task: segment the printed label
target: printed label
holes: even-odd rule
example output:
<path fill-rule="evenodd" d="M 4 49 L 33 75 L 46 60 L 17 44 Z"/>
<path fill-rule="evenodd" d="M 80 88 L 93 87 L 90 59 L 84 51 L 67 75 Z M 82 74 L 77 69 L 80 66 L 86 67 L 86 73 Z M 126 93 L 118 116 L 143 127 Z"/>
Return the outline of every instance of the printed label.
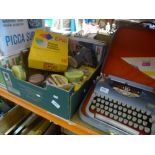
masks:
<path fill-rule="evenodd" d="M 54 100 L 52 100 L 51 102 L 58 110 L 60 107 L 60 105 Z"/>
<path fill-rule="evenodd" d="M 53 98 L 58 99 L 58 96 L 54 95 L 53 94 Z"/>
<path fill-rule="evenodd" d="M 36 94 L 37 97 L 41 97 L 40 94 Z"/>
<path fill-rule="evenodd" d="M 12 83 L 9 73 L 3 71 L 2 74 L 3 72 L 3 76 L 5 81 L 7 85 L 8 86 L 12 87 Z"/>
<path fill-rule="evenodd" d="M 53 70 L 56 70 L 57 68 L 57 66 L 53 64 L 49 63 L 44 63 L 43 69 L 44 68 L 46 70 L 51 70 L 49 71 Z"/>
<path fill-rule="evenodd" d="M 151 62 L 142 62 L 142 66 L 151 66 Z"/>
<path fill-rule="evenodd" d="M 107 94 L 109 93 L 109 89 L 102 87 L 100 87 L 100 91 Z"/>

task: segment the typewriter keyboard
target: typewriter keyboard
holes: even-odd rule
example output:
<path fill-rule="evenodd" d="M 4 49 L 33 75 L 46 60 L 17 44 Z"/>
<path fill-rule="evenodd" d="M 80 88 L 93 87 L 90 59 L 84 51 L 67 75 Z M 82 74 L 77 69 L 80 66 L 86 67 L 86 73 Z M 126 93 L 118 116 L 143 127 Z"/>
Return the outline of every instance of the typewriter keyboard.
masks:
<path fill-rule="evenodd" d="M 150 134 L 151 132 L 152 120 L 151 113 L 142 110 L 132 106 L 118 101 L 111 98 L 105 96 L 101 96 L 101 95 L 94 92 L 91 99 L 89 108 L 89 112 L 93 113 L 95 118 L 106 123 L 111 125 L 126 132 L 130 134 Z"/>

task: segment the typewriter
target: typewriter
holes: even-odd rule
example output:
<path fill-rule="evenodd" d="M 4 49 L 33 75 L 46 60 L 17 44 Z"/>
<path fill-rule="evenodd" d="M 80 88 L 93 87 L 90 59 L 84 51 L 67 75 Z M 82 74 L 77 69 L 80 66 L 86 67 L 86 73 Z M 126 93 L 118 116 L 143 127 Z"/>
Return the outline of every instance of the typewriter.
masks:
<path fill-rule="evenodd" d="M 112 134 L 128 134 L 132 135 L 145 134 L 155 134 L 155 92 L 154 94 L 155 86 L 155 48 L 154 44 L 155 40 L 155 31 L 153 30 L 142 28 L 120 27 L 115 33 L 113 37 L 105 59 L 102 64 L 101 73 L 102 76 L 89 92 L 81 105 L 79 112 L 82 120 L 91 125 L 105 132 Z"/>
<path fill-rule="evenodd" d="M 95 87 L 92 92 L 89 93 L 87 99 L 87 104 L 83 104 L 80 110 L 80 116 L 82 120 L 94 126 L 99 129 L 109 133 L 116 134 L 129 134 L 133 135 L 142 134 L 151 134 L 152 123 L 155 115 L 155 93 L 152 92 L 152 88 L 144 85 L 133 82 L 120 78 L 114 76 L 110 76 L 105 79 L 101 79 L 97 82 Z"/>

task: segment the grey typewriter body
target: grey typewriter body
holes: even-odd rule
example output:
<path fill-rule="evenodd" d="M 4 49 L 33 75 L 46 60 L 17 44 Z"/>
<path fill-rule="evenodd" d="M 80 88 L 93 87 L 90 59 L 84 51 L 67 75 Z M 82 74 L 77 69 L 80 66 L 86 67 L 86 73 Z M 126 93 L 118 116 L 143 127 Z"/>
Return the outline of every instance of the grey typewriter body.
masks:
<path fill-rule="evenodd" d="M 153 93 L 153 89 L 144 85 L 139 84 L 127 80 L 112 76 L 107 77 L 109 78 L 103 79 L 103 78 L 98 81 L 86 107 L 86 111 L 85 115 L 80 112 L 80 115 L 83 120 L 103 131 L 110 133 L 117 134 L 151 134 L 152 122 L 154 118 L 155 114 L 155 93 Z"/>

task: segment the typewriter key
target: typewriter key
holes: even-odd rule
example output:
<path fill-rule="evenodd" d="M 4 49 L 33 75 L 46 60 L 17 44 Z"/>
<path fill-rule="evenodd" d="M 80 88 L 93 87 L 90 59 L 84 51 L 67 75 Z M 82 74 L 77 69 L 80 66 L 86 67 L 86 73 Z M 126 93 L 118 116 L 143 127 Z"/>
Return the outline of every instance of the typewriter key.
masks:
<path fill-rule="evenodd" d="M 105 102 L 105 100 L 102 99 L 101 102 L 103 105 Z"/>
<path fill-rule="evenodd" d="M 113 113 L 116 114 L 117 114 L 117 110 L 113 110 Z"/>
<path fill-rule="evenodd" d="M 95 95 L 99 98 L 102 96 L 99 94 Z"/>
<path fill-rule="evenodd" d="M 108 110 L 109 109 L 108 106 L 104 106 L 106 107 L 103 109 Z"/>
<path fill-rule="evenodd" d="M 149 116 L 152 114 L 150 113 L 152 112 L 148 111 L 145 113 Z"/>
<path fill-rule="evenodd" d="M 118 101 L 114 99 L 113 98 L 113 103 L 115 103 L 115 105 Z"/>
<path fill-rule="evenodd" d="M 138 119 L 137 123 L 138 121 L 138 124 L 140 124 L 142 123 L 142 119 Z"/>
<path fill-rule="evenodd" d="M 142 112 L 140 113 L 145 114 L 145 111 L 143 110 L 140 111 Z"/>
<path fill-rule="evenodd" d="M 138 120 L 136 119 L 138 118 L 134 117 L 133 116 L 132 121 L 136 122 Z"/>
<path fill-rule="evenodd" d="M 145 115 L 143 115 L 143 120 L 147 120 L 149 118 Z"/>
<path fill-rule="evenodd" d="M 134 123 L 131 121 L 129 121 L 128 124 L 129 126 L 133 126 Z"/>
<path fill-rule="evenodd" d="M 105 111 L 105 116 L 108 116 L 109 114 L 109 112 L 107 111 Z"/>
<path fill-rule="evenodd" d="M 117 109 L 118 105 L 116 104 L 114 104 L 114 108 Z"/>
<path fill-rule="evenodd" d="M 127 118 L 129 120 L 131 120 L 132 116 L 130 115 L 128 115 Z"/>
<path fill-rule="evenodd" d="M 113 107 L 113 103 L 110 103 L 110 107 Z"/>
<path fill-rule="evenodd" d="M 107 105 L 108 107 L 109 104 L 108 100 L 107 102 L 106 100 L 105 105 Z"/>
<path fill-rule="evenodd" d="M 127 114 L 125 113 L 123 113 L 122 117 L 125 118 L 126 118 Z"/>
<path fill-rule="evenodd" d="M 137 114 L 136 110 L 135 112 L 134 110 L 132 114 L 134 115 L 132 116 L 134 116 L 138 115 Z"/>
<path fill-rule="evenodd" d="M 102 109 L 100 112 L 102 114 L 104 114 L 105 110 Z"/>
<path fill-rule="evenodd" d="M 149 122 L 152 123 L 152 118 L 149 118 Z"/>
<path fill-rule="evenodd" d="M 109 108 L 109 112 L 112 112 L 114 110 L 111 108 Z"/>
<path fill-rule="evenodd" d="M 123 112 L 127 112 L 127 108 L 123 108 Z"/>
<path fill-rule="evenodd" d="M 101 95 L 101 99 L 104 99 L 104 97 L 105 96 Z"/>
<path fill-rule="evenodd" d="M 136 123 L 134 123 L 134 128 L 138 129 L 137 128 L 140 126 Z"/>
<path fill-rule="evenodd" d="M 129 109 L 128 112 L 128 114 L 131 114 L 132 112 L 133 111 Z"/>
<path fill-rule="evenodd" d="M 117 108 L 121 111 L 123 109 L 122 106 L 120 106 Z"/>
<path fill-rule="evenodd" d="M 109 102 L 112 102 L 113 99 L 111 98 L 109 98 Z"/>
<path fill-rule="evenodd" d="M 113 118 L 114 116 L 111 112 L 109 116 L 111 118 Z"/>
<path fill-rule="evenodd" d="M 91 102 L 95 104 L 96 102 L 96 100 L 94 100 Z"/>
<path fill-rule="evenodd" d="M 120 111 L 118 111 L 118 115 L 121 116 L 122 114 L 122 112 Z"/>
<path fill-rule="evenodd" d="M 131 106 L 127 104 L 127 108 L 130 109 L 131 107 Z"/>
<path fill-rule="evenodd" d="M 143 125 L 146 126 L 148 125 L 148 122 L 144 121 L 143 120 Z"/>
<path fill-rule="evenodd" d="M 100 102 L 101 100 L 101 98 L 97 98 L 97 102 Z"/>
<path fill-rule="evenodd" d="M 137 117 L 140 118 L 142 117 L 142 114 L 140 113 L 138 113 Z"/>
<path fill-rule="evenodd" d="M 96 97 L 96 93 L 93 93 L 92 96 L 94 99 Z"/>
<path fill-rule="evenodd" d="M 99 111 L 102 109 L 98 108 L 96 110 L 97 112 L 101 112 Z"/>
<path fill-rule="evenodd" d="M 105 95 L 105 100 L 109 100 L 110 99 L 106 96 Z"/>
<path fill-rule="evenodd" d="M 142 109 L 136 108 L 136 112 L 138 112 L 138 114 L 141 110 Z"/>
<path fill-rule="evenodd" d="M 101 103 L 100 108 L 104 108 L 104 105 L 102 104 Z"/>
<path fill-rule="evenodd" d="M 91 105 L 91 110 L 95 110 L 93 109 L 97 108 L 93 105 Z"/>
<path fill-rule="evenodd" d="M 150 133 L 150 128 L 146 127 L 145 126 L 144 130 L 146 133 Z"/>
<path fill-rule="evenodd" d="M 122 106 L 125 107 L 127 105 L 124 103 L 122 103 Z"/>
<path fill-rule="evenodd" d="M 123 118 L 121 117 L 119 117 L 118 121 L 121 122 L 123 121 Z"/>
<path fill-rule="evenodd" d="M 118 118 L 118 116 L 116 115 L 114 115 L 114 119 L 117 120 Z"/>
<path fill-rule="evenodd" d="M 100 105 L 101 104 L 97 102 L 96 105 L 96 107 L 99 107 Z"/>
<path fill-rule="evenodd" d="M 139 130 L 142 130 L 140 131 L 144 130 L 144 126 L 140 125 L 139 128 Z"/>
<path fill-rule="evenodd" d="M 125 118 L 123 121 L 124 124 L 127 124 L 128 122 L 127 118 L 126 120 Z"/>
<path fill-rule="evenodd" d="M 122 104 L 119 100 L 117 104 L 119 105 L 123 105 Z"/>
<path fill-rule="evenodd" d="M 131 106 L 131 109 L 133 110 L 137 109 L 133 106 Z"/>

